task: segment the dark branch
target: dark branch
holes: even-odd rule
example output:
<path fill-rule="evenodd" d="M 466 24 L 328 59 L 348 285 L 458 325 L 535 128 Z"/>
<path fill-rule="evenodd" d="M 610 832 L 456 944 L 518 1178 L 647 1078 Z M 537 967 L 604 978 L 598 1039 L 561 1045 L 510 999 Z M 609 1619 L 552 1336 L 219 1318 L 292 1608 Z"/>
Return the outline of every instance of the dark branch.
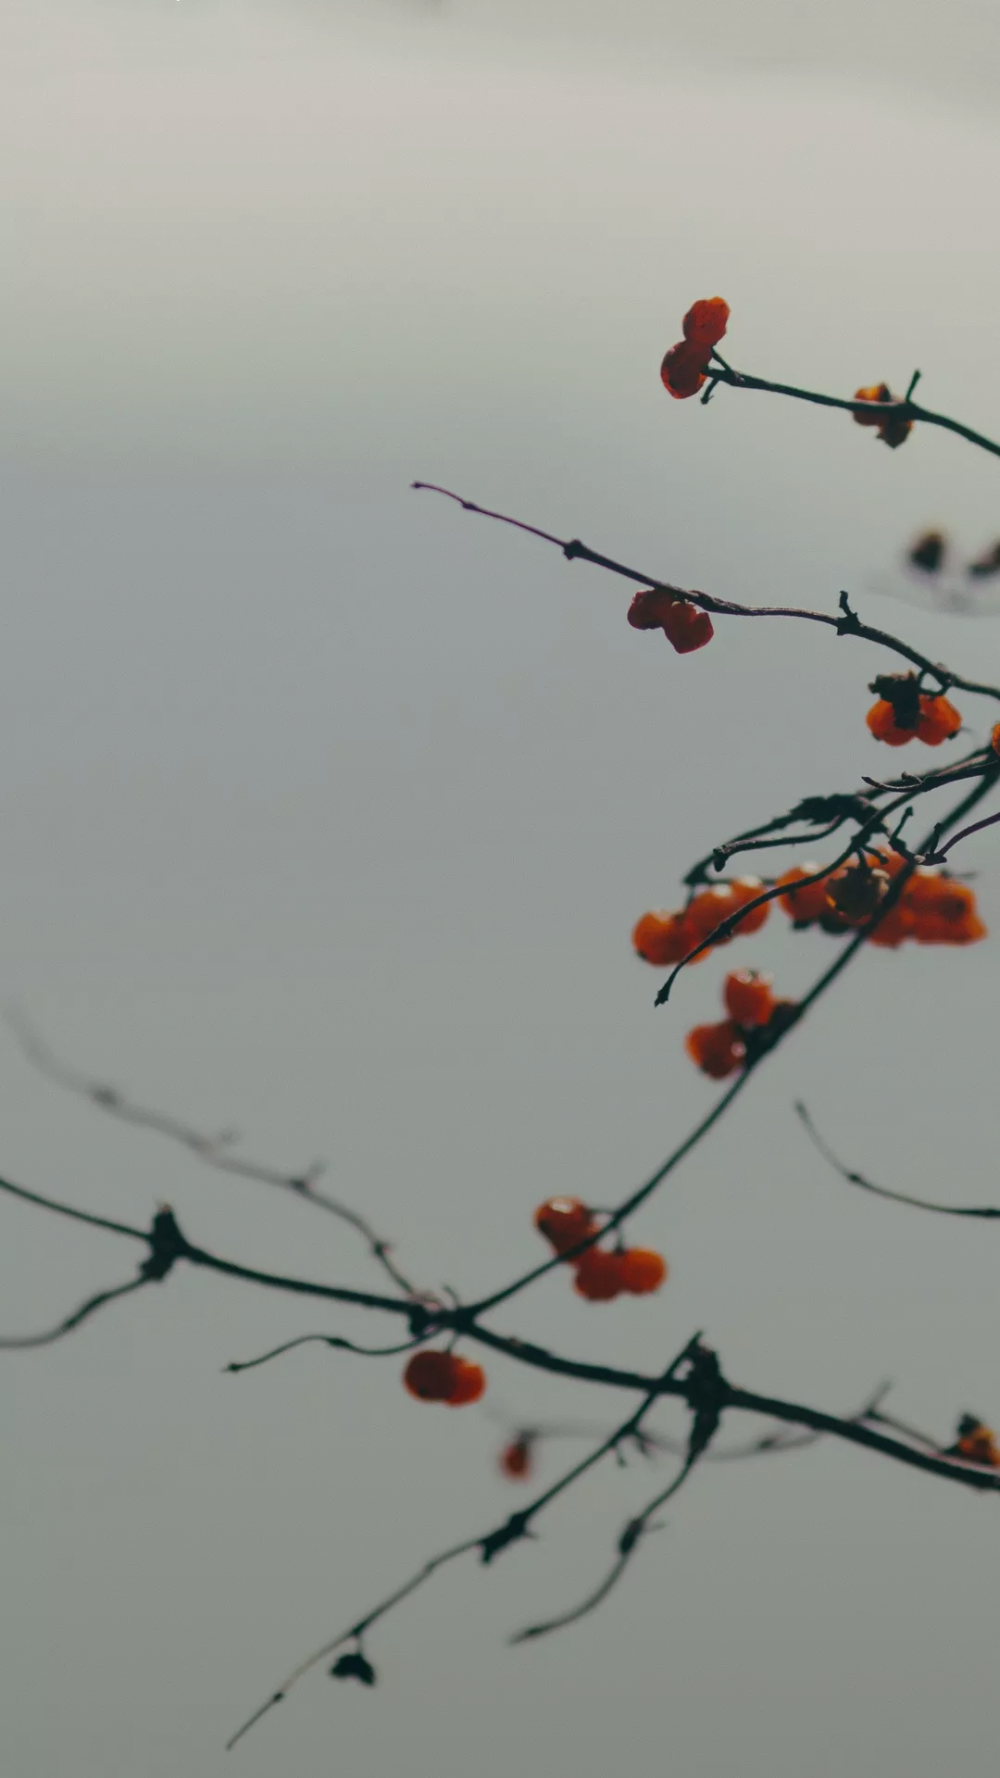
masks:
<path fill-rule="evenodd" d="M 455 502 L 464 510 L 499 521 L 557 546 L 568 560 L 583 560 L 639 585 L 662 588 L 713 614 L 737 617 L 787 617 L 821 624 L 831 628 L 839 635 L 851 635 L 887 648 L 936 678 L 944 689 L 955 688 L 1000 700 L 1000 687 L 969 680 L 936 663 L 890 633 L 863 623 L 852 613 L 842 609 L 840 615 L 790 607 L 755 607 L 716 598 L 703 592 L 675 587 L 656 576 L 643 574 L 597 552 L 575 539 L 565 540 L 511 517 L 481 506 L 437 485 L 417 481 L 410 485 L 413 489 L 437 492 Z M 879 404 L 865 404 L 866 411 L 875 412 Z M 860 404 L 830 402 L 834 405 L 856 406 Z"/>
<path fill-rule="evenodd" d="M 989 453 L 1000 456 L 1000 444 L 964 424 L 915 403 L 908 396 L 902 400 L 893 399 L 885 402 L 866 402 L 835 397 L 791 385 L 782 384 L 736 371 L 719 359 L 716 353 L 711 372 L 713 379 L 733 388 L 775 393 L 810 403 L 862 415 L 867 419 L 878 415 L 912 421 L 945 429 Z M 919 377 L 917 372 L 910 384 L 910 395 Z"/>
<path fill-rule="evenodd" d="M 121 1122 L 153 1132 L 184 1147 L 206 1165 L 229 1176 L 267 1185 L 312 1205 L 349 1225 L 364 1239 L 373 1257 L 397 1286 L 413 1297 L 420 1294 L 393 1261 L 391 1245 L 376 1234 L 370 1223 L 356 1211 L 317 1188 L 323 1165 L 317 1162 L 301 1173 L 288 1173 L 230 1152 L 230 1146 L 237 1138 L 231 1130 L 212 1135 L 201 1132 L 173 1116 L 133 1103 L 118 1089 L 68 1067 L 52 1051 L 20 1008 L 8 1011 L 8 1021 L 26 1057 L 48 1079 L 83 1098 Z"/>
<path fill-rule="evenodd" d="M 796 1101 L 794 1108 L 808 1135 L 823 1158 L 845 1181 L 881 1198 L 919 1208 L 938 1214 L 963 1218 L 986 1219 L 1000 1219 L 1000 1207 L 984 1206 L 955 1206 L 932 1201 L 878 1185 L 859 1173 L 849 1169 L 841 1162 L 819 1133 L 805 1105 Z"/>

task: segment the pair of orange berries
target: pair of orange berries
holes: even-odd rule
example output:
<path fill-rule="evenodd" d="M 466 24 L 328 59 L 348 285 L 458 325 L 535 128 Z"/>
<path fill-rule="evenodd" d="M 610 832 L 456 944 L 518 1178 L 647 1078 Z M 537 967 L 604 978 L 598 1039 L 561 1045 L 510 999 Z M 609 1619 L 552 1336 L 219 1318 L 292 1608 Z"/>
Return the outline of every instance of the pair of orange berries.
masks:
<path fill-rule="evenodd" d="M 629 624 L 638 629 L 661 629 L 676 651 L 681 654 L 694 651 L 706 645 L 714 636 L 714 627 L 708 614 L 678 593 L 663 587 L 654 587 L 636 592 L 627 613 Z"/>
<path fill-rule="evenodd" d="M 422 1350 L 409 1359 L 403 1373 L 403 1382 L 409 1393 L 424 1402 L 439 1402 L 454 1407 L 468 1404 L 479 1399 L 485 1391 L 486 1377 L 482 1367 L 451 1352 L 438 1350 Z"/>
<path fill-rule="evenodd" d="M 604 1249 L 593 1245 L 580 1255 L 568 1260 L 575 1272 L 574 1287 L 578 1294 L 591 1301 L 609 1301 L 623 1293 L 638 1295 L 650 1294 L 660 1288 L 668 1275 L 668 1268 L 662 1256 L 652 1250 L 637 1248 Z M 535 1225 L 558 1255 L 568 1254 L 582 1241 L 597 1233 L 599 1225 L 591 1209 L 577 1198 L 558 1197 L 545 1201 L 535 1212 Z"/>
<path fill-rule="evenodd" d="M 683 911 L 653 910 L 642 915 L 633 929 L 632 944 L 637 954 L 651 965 L 663 967 L 679 962 L 716 929 L 720 923 L 757 898 L 765 886 L 759 878 L 744 876 L 729 883 L 717 885 L 696 893 Z M 733 932 L 715 941 L 716 945 L 728 944 L 735 934 L 748 935 L 760 930 L 769 916 L 769 904 L 765 902 L 744 915 Z"/>
<path fill-rule="evenodd" d="M 894 747 L 902 746 L 915 738 L 930 746 L 936 746 L 957 734 L 962 725 L 961 715 L 944 695 L 919 694 L 911 710 L 901 709 L 898 703 L 881 697 L 867 713 L 866 724 L 875 739 Z"/>
<path fill-rule="evenodd" d="M 794 1003 L 776 999 L 772 991 L 772 978 L 755 971 L 743 970 L 728 974 L 723 986 L 723 998 L 728 1017 L 722 1021 L 694 1027 L 685 1037 L 685 1047 L 688 1054 L 701 1071 L 713 1079 L 722 1079 L 739 1070 L 746 1061 L 748 1034 L 768 1026 L 777 1014 L 780 1018 Z"/>
<path fill-rule="evenodd" d="M 730 313 L 728 304 L 720 296 L 696 301 L 684 317 L 682 325 L 683 338 L 668 350 L 662 362 L 660 374 L 662 383 L 670 395 L 678 400 L 696 395 L 706 381 L 705 372 L 714 348 L 725 335 Z"/>
<path fill-rule="evenodd" d="M 877 428 L 879 438 L 891 448 L 898 448 L 909 435 L 914 421 L 899 414 L 867 414 L 855 412 L 853 416 L 855 422 L 862 426 Z M 888 385 L 884 382 L 877 385 L 867 386 L 856 390 L 854 400 L 858 402 L 885 403 L 899 400 L 892 393 Z"/>

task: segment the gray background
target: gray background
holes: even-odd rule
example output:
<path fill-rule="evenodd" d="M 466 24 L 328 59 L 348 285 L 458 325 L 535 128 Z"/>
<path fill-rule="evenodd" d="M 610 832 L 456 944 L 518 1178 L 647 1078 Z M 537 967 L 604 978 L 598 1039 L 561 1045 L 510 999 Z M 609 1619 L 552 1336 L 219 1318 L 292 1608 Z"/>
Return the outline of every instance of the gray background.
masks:
<path fill-rule="evenodd" d="M 672 902 L 686 863 L 744 822 L 887 765 L 862 726 L 876 653 L 801 626 L 721 624 L 712 649 L 684 660 L 625 625 L 622 584 L 406 488 L 419 475 L 719 595 L 826 605 L 849 585 L 867 613 L 965 670 L 997 676 L 998 628 L 911 612 L 871 590 L 915 525 L 943 521 L 971 553 L 997 534 L 997 465 L 944 435 L 922 434 L 892 455 L 841 417 L 723 390 L 710 410 L 666 400 L 655 373 L 690 299 L 720 289 L 734 307 L 728 354 L 744 368 L 838 390 L 923 367 L 927 401 L 998 431 L 996 5 L 474 4 L 357 6 L 196 0 L 0 0 L 2 646 L 0 650 L 0 985 L 27 1003 L 63 1054 L 213 1128 L 235 1120 L 254 1151 L 293 1167 L 325 1154 L 333 1187 L 393 1232 L 413 1273 L 472 1295 L 540 1256 L 529 1213 L 552 1190 L 609 1202 L 637 1183 L 713 1099 L 680 1050 L 686 1026 L 715 1014 L 724 966 L 757 963 L 794 996 L 833 954 L 832 941 L 771 925 L 688 977 L 665 1012 L 627 937 L 642 908 Z M 494 1474 L 500 1415 L 612 1418 L 623 1404 L 492 1361 L 485 1409 L 444 1416 L 403 1396 L 397 1368 L 312 1349 L 240 1379 L 220 1366 L 308 1328 L 379 1338 L 382 1326 L 183 1273 L 50 1351 L 2 1357 L 0 1738 L 10 1778 L 252 1778 L 666 1769 L 690 1778 L 906 1778 L 996 1757 L 996 1505 L 842 1447 L 702 1472 L 601 1614 L 539 1647 L 505 1650 L 505 1634 L 591 1586 L 651 1475 L 601 1471 L 494 1569 L 453 1568 L 373 1639 L 378 1692 L 311 1679 L 229 1760 L 224 1737 L 290 1666 L 443 1543 L 491 1526 L 520 1498 Z M 580 1304 L 557 1278 L 496 1320 L 566 1351 L 653 1366 L 703 1326 L 737 1381 L 847 1412 L 887 1376 L 897 1409 L 945 1435 L 962 1407 L 997 1417 L 995 1236 L 868 1202 L 824 1172 L 789 1113 L 800 1092 L 849 1158 L 888 1182 L 972 1201 L 994 1196 L 995 944 L 865 956 L 633 1229 L 672 1262 L 662 1295 L 609 1308 Z M 347 1232 L 254 1186 L 228 1183 L 42 1083 L 2 1038 L 3 1172 L 31 1186 L 132 1221 L 169 1198 L 192 1238 L 244 1260 L 360 1284 L 378 1278 Z M 10 1203 L 2 1204 L 2 1327 L 25 1332 L 131 1271 L 132 1249 Z M 990 862 L 989 834 L 962 852 L 969 869 Z M 1000 929 L 1000 897 L 986 872 L 982 908 Z"/>

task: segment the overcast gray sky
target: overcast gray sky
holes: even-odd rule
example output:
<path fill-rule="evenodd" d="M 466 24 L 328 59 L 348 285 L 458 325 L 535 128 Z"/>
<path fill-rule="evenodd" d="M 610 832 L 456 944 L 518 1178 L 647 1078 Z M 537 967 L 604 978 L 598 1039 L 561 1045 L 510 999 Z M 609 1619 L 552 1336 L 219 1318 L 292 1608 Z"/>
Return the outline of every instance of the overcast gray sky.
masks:
<path fill-rule="evenodd" d="M 681 1051 L 686 1026 L 716 1016 L 719 978 L 739 955 L 797 995 L 833 954 L 831 940 L 769 927 L 688 976 L 665 1011 L 627 939 L 639 911 L 673 901 L 689 861 L 742 824 L 886 765 L 862 724 L 877 654 L 804 627 L 720 625 L 713 648 L 685 659 L 627 628 L 622 584 L 407 488 L 419 476 L 716 594 L 834 606 L 839 588 L 936 657 L 996 678 L 1000 627 L 913 613 L 871 591 L 914 526 L 941 521 L 972 551 L 997 534 L 997 467 L 946 435 L 917 435 L 893 455 L 841 417 L 722 390 L 710 409 L 666 399 L 656 369 L 690 299 L 721 290 L 733 307 L 728 351 L 742 368 L 843 391 L 922 368 L 927 401 L 998 433 L 996 5 L 669 5 L 637 0 L 328 4 L 323 0 L 0 0 L 0 212 L 3 218 L 0 584 L 0 991 L 25 1002 L 64 1055 L 291 1167 L 325 1155 L 332 1186 L 393 1234 L 417 1277 L 473 1294 L 540 1256 L 530 1210 L 556 1189 L 606 1204 L 642 1179 L 713 1099 Z M 996 1504 L 833 1446 L 699 1475 L 602 1613 L 540 1646 L 507 1650 L 507 1632 L 587 1590 L 650 1476 L 602 1471 L 494 1569 L 454 1568 L 374 1638 L 375 1693 L 313 1677 L 232 1757 L 224 1738 L 299 1656 L 354 1617 L 442 1544 L 490 1526 L 517 1498 L 493 1472 L 500 1415 L 610 1420 L 622 1403 L 492 1362 L 485 1408 L 447 1416 L 404 1397 L 397 1367 L 310 1349 L 238 1379 L 220 1367 L 305 1330 L 381 1338 L 379 1327 L 182 1273 L 48 1351 L 2 1356 L 0 1743 L 10 1778 L 249 1778 L 671 1769 L 686 1778 L 888 1778 L 989 1763 L 997 1749 Z M 972 1201 L 994 1197 L 995 942 L 970 950 L 866 955 L 632 1230 L 670 1258 L 671 1283 L 653 1300 L 585 1306 L 557 1278 L 497 1316 L 497 1325 L 581 1354 L 653 1366 L 704 1327 L 735 1381 L 845 1412 L 891 1377 L 897 1410 L 946 1436 L 958 1410 L 998 1417 L 994 1236 L 866 1201 L 823 1171 L 789 1112 L 800 1093 L 849 1159 L 889 1183 Z M 362 1285 L 375 1275 L 346 1232 L 60 1097 L 0 1038 L 3 1174 L 108 1215 L 141 1220 L 168 1198 L 192 1238 L 248 1262 Z M 132 1251 L 9 1202 L 2 1206 L 2 1330 L 30 1331 L 131 1270 Z M 962 851 L 1000 934 L 991 835 Z"/>

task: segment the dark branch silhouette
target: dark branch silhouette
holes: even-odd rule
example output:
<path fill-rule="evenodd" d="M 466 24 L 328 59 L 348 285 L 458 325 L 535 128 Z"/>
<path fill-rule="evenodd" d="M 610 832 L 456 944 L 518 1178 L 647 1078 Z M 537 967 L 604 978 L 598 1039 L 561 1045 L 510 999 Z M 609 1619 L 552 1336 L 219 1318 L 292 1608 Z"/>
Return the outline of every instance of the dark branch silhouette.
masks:
<path fill-rule="evenodd" d="M 867 402 L 831 396 L 797 386 L 779 383 L 737 371 L 727 364 L 716 349 L 710 372 L 713 384 L 723 384 L 735 389 L 775 393 L 811 404 L 823 406 L 862 415 L 866 418 L 882 415 L 888 419 L 907 420 L 945 429 L 990 454 L 1000 456 L 1000 444 L 968 426 L 913 402 L 909 397 L 881 402 Z M 921 372 L 915 372 L 910 384 L 911 395 Z"/>
<path fill-rule="evenodd" d="M 335 1217 L 360 1233 L 374 1258 L 397 1286 L 413 1296 L 421 1295 L 394 1262 L 391 1244 L 377 1235 L 366 1217 L 318 1188 L 317 1181 L 325 1170 L 325 1163 L 314 1163 L 302 1173 L 287 1173 L 229 1151 L 239 1136 L 229 1129 L 213 1135 L 201 1132 L 170 1114 L 144 1107 L 128 1099 L 119 1089 L 67 1067 L 49 1048 L 21 1008 L 8 1009 L 7 1018 L 24 1054 L 42 1074 L 60 1086 L 84 1098 L 109 1115 L 126 1124 L 149 1130 L 181 1145 L 204 1164 L 229 1176 L 272 1186 Z"/>
<path fill-rule="evenodd" d="M 875 1196 L 947 1216 L 988 1220 L 1000 1218 L 1000 1207 L 986 1206 L 956 1206 L 928 1200 L 876 1184 L 863 1175 L 845 1167 L 820 1134 L 803 1102 L 796 1102 L 794 1109 L 813 1143 L 826 1162 L 847 1182 Z"/>

